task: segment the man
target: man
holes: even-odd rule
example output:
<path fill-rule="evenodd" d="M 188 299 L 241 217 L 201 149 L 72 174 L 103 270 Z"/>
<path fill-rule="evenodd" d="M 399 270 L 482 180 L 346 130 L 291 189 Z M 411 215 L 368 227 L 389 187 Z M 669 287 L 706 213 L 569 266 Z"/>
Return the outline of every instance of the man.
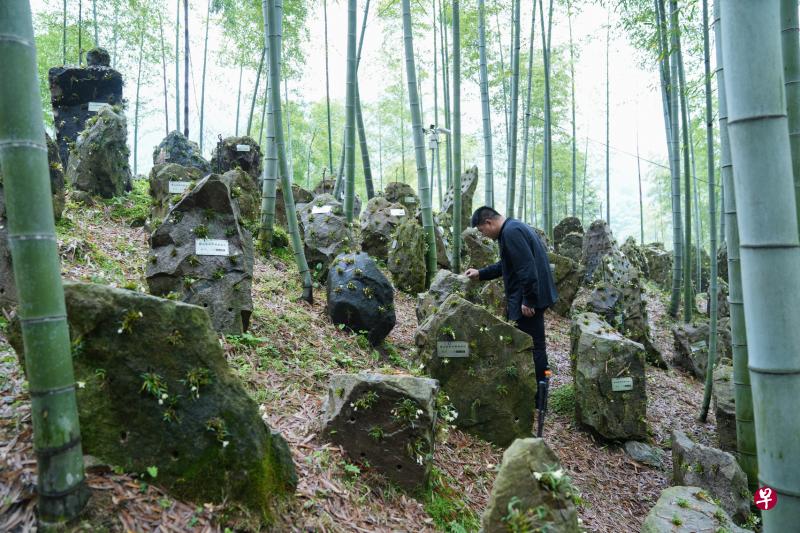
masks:
<path fill-rule="evenodd" d="M 553 305 L 557 299 L 557 293 L 546 250 L 538 236 L 529 226 L 515 219 L 505 217 L 490 207 L 484 206 L 477 209 L 472 216 L 471 225 L 476 228 L 485 236 L 499 241 L 500 261 L 479 270 L 470 268 L 464 274 L 471 279 L 484 281 L 499 278 L 502 274 L 507 302 L 507 318 L 517 323 L 517 328 L 531 336 L 533 340 L 533 356 L 537 382 L 544 381 L 549 374 L 544 323 L 544 316 L 546 309 Z"/>

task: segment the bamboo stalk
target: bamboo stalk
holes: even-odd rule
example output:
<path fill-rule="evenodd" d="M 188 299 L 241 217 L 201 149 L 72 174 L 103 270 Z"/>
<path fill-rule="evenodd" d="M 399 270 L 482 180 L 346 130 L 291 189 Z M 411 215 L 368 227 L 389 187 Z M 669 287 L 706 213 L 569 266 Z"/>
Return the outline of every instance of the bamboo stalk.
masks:
<path fill-rule="evenodd" d="M 211 0 L 208 0 L 207 6 L 206 29 L 204 43 L 203 62 L 201 88 L 200 116 L 199 137 L 199 150 L 202 155 L 204 143 L 204 112 L 205 90 L 208 44 L 208 38 L 210 22 L 211 4 Z"/>
<path fill-rule="evenodd" d="M 134 133 L 133 146 L 134 150 L 133 159 L 133 173 L 135 179 L 137 177 L 138 161 L 138 136 L 139 120 L 140 98 L 140 94 L 142 67 L 145 24 L 140 15 L 139 26 L 140 24 L 140 40 L 137 78 L 135 104 L 134 125 Z"/>
<path fill-rule="evenodd" d="M 527 166 L 528 156 L 529 134 L 531 113 L 532 81 L 532 75 L 535 29 L 535 20 L 536 10 L 534 5 L 532 10 L 530 35 L 529 40 L 529 53 L 527 69 L 527 91 L 524 118 L 523 135 L 523 159 L 521 179 L 521 198 L 526 199 Z M 527 219 L 527 199 L 523 203 L 523 212 L 520 218 L 523 221 Z M 532 183 L 532 192 L 535 187 Z M 531 211 L 535 208 L 532 204 Z M 533 195 L 531 201 L 533 203 Z"/>
<path fill-rule="evenodd" d="M 332 146 L 331 115 L 330 106 L 329 62 L 328 39 L 328 28 L 327 5 L 327 0 L 323 0 L 324 24 L 325 61 L 326 96 L 327 129 L 328 145 L 328 152 L 329 170 L 333 173 Z"/>
<path fill-rule="evenodd" d="M 161 45 L 162 65 L 163 76 L 164 98 L 165 126 L 165 134 L 169 135 L 169 120 L 168 97 L 167 83 L 165 50 L 162 17 L 160 10 L 158 13 L 159 19 L 159 25 Z"/>
<path fill-rule="evenodd" d="M 789 123 L 789 137 L 792 155 L 792 170 L 795 190 L 796 202 L 800 206 L 800 19 L 797 0 L 781 0 L 780 3 L 782 55 L 787 114 Z M 800 227 L 800 210 L 798 210 L 798 224 Z"/>
<path fill-rule="evenodd" d="M 461 178 L 461 57 L 459 0 L 453 0 L 452 6 L 453 28 L 453 127 L 452 135 L 453 139 L 453 239 L 452 262 L 452 270 L 460 273 L 462 217 L 461 211 L 462 207 Z"/>
<path fill-rule="evenodd" d="M 507 217 L 513 217 L 516 191 L 516 172 L 518 119 L 519 97 L 519 60 L 520 38 L 520 0 L 514 0 L 512 9 L 513 13 L 513 31 L 511 65 L 512 70 L 511 93 L 511 100 L 509 134 L 509 155 L 507 165 Z"/>
<path fill-rule="evenodd" d="M 184 135 L 188 140 L 189 136 L 189 100 L 188 95 L 189 73 L 189 53 L 190 47 L 189 40 L 188 17 L 188 0 L 184 0 Z"/>
<path fill-rule="evenodd" d="M 347 63 L 346 94 L 345 149 L 345 186 L 344 211 L 348 222 L 352 222 L 354 217 L 353 212 L 355 191 L 355 109 L 357 68 L 356 53 L 356 24 L 357 20 L 356 9 L 357 0 L 348 0 Z"/>
<path fill-rule="evenodd" d="M 494 202 L 493 179 L 493 163 L 491 117 L 488 89 L 488 73 L 486 51 L 485 8 L 485 0 L 478 0 L 479 18 L 478 28 L 479 36 L 480 85 L 481 97 L 482 120 L 484 147 L 484 170 L 485 180 L 484 203 L 488 206 L 493 206 Z"/>

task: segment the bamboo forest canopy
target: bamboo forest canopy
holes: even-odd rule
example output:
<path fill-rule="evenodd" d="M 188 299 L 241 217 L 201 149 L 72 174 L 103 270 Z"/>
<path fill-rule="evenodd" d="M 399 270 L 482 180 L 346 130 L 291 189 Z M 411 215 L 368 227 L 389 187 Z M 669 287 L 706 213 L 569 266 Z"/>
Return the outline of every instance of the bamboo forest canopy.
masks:
<path fill-rule="evenodd" d="M 189 2 L 188 102 L 185 94 L 183 1 L 172 0 L 111 0 L 96 3 L 96 32 L 91 2 L 66 1 L 66 47 L 62 44 L 63 2 L 59 0 L 32 1 L 43 109 L 52 133 L 52 116 L 46 70 L 55 65 L 79 63 L 79 38 L 83 54 L 97 44 L 111 53 L 111 65 L 124 76 L 130 142 L 139 144 L 136 172 L 145 176 L 152 164 L 150 153 L 165 135 L 165 128 L 184 130 L 184 102 L 188 103 L 189 139 L 200 142 L 200 116 L 203 109 L 203 156 L 209 158 L 219 138 L 247 132 L 264 146 L 263 108 L 267 91 L 267 61 L 263 61 L 263 20 L 260 0 L 193 0 Z M 610 217 L 619 237 L 639 236 L 637 173 L 642 172 L 645 240 L 670 243 L 671 227 L 668 160 L 661 111 L 653 2 L 642 0 L 603 3 L 560 0 L 553 3 L 550 67 L 552 207 L 555 222 L 572 213 L 573 173 L 576 185 L 576 214 L 586 222 L 606 215 L 605 152 L 609 144 Z M 344 140 L 347 10 L 345 0 L 284 0 L 281 61 L 287 153 L 293 182 L 311 188 L 324 175 L 338 174 Z M 417 186 L 402 40 L 401 1 L 378 0 L 369 7 L 358 71 L 360 103 L 375 189 L 397 180 Z M 543 227 L 542 165 L 544 154 L 545 85 L 541 17 L 537 2 L 522 2 L 520 15 L 519 80 L 515 214 Z M 508 144 L 512 82 L 512 0 L 485 1 L 487 74 L 493 145 L 494 201 L 501 210 L 507 206 Z M 452 47 L 450 2 L 428 1 L 410 2 L 422 123 L 447 127 L 446 104 L 452 109 L 452 58 L 442 53 L 442 44 Z M 480 167 L 478 191 L 484 190 L 477 2 L 467 1 L 460 6 L 461 60 L 462 168 Z M 704 168 L 702 44 L 698 1 L 680 2 L 688 102 L 696 169 Z M 355 192 L 365 198 L 364 169 L 356 149 Z M 700 223 L 708 228 L 705 180 L 698 187 Z M 330 107 L 326 106 L 325 25 L 324 6 L 327 10 L 327 36 Z M 441 136 L 440 172 L 446 190 L 445 136 Z M 523 124 L 529 115 L 528 148 L 523 150 Z M 357 36 L 360 40 L 364 0 L 359 3 Z M 575 143 L 572 134 L 572 82 L 575 106 Z M 434 178 L 433 205 L 438 208 L 439 185 Z M 608 65 L 606 69 L 607 23 L 611 26 Z M 605 94 L 606 74 L 609 78 L 608 118 Z M 133 120 L 139 79 L 138 120 Z M 444 87 L 443 65 L 451 81 Z M 530 79 L 530 110 L 526 96 Z M 604 129 L 609 118 L 609 140 Z"/>

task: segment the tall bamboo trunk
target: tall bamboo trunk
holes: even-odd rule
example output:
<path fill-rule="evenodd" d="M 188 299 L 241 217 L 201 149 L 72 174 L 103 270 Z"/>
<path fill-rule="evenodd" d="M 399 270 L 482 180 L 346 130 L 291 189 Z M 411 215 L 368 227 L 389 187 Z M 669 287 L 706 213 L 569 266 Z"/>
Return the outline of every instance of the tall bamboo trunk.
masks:
<path fill-rule="evenodd" d="M 676 44 L 679 78 L 679 91 L 681 107 L 681 112 L 684 168 L 684 186 L 685 234 L 683 247 L 685 256 L 684 269 L 684 321 L 688 323 L 692 320 L 694 301 L 692 290 L 691 269 L 692 271 L 691 254 L 692 250 L 691 245 L 692 234 L 691 223 L 691 191 L 690 152 L 689 132 L 690 126 L 686 93 L 686 85 L 679 30 L 673 30 L 678 34 L 674 36 Z M 676 21 L 675 28 L 679 28 L 676 14 Z"/>
<path fill-rule="evenodd" d="M 238 138 L 239 130 L 240 112 L 241 94 L 243 67 L 244 66 L 243 59 L 240 58 L 240 66 L 239 79 L 237 89 L 237 104 L 236 108 L 235 131 L 235 137 L 236 135 Z"/>
<path fill-rule="evenodd" d="M 293 167 L 294 163 L 293 158 L 293 148 L 291 138 L 291 108 L 288 97 L 288 86 L 287 77 L 283 78 L 285 112 L 286 116 L 286 134 L 287 156 L 290 175 L 294 180 L 294 171 Z"/>
<path fill-rule="evenodd" d="M 436 128 L 440 127 L 439 120 L 438 85 L 438 70 L 437 41 L 436 0 L 432 0 L 432 7 L 434 39 L 433 57 L 434 61 L 434 71 L 433 75 L 434 89 L 434 121 Z M 441 168 L 439 144 L 437 140 L 435 151 L 436 173 L 436 183 L 440 210 L 442 205 L 443 199 L 441 173 Z M 484 47 L 485 45 L 485 35 L 484 37 Z M 491 184 L 487 186 L 491 187 Z"/>
<path fill-rule="evenodd" d="M 532 9 L 531 23 L 531 27 L 529 39 L 529 49 L 527 69 L 527 93 L 526 98 L 523 131 L 523 159 L 521 181 L 521 193 L 522 198 L 526 198 L 527 169 L 530 121 L 531 115 L 532 81 L 533 54 L 534 50 L 535 22 L 536 9 L 534 5 Z M 527 220 L 527 214 L 528 208 L 527 199 L 523 203 L 523 212 L 520 220 Z M 532 184 L 531 191 L 535 188 Z M 533 205 L 530 210 L 534 210 Z"/>
<path fill-rule="evenodd" d="M 642 183 L 640 161 L 639 148 L 638 129 L 637 127 L 636 146 L 637 170 L 639 197 L 640 221 L 640 244 L 644 246 L 644 233 L 643 210 L 643 204 Z"/>
<path fill-rule="evenodd" d="M 783 67 L 787 113 L 789 124 L 789 134 L 792 156 L 792 166 L 796 203 L 800 206 L 800 16 L 798 16 L 798 0 L 781 0 L 780 7 Z M 798 225 L 800 225 L 800 210 L 798 210 Z"/>
<path fill-rule="evenodd" d="M 368 145 L 361 104 L 357 73 L 356 73 L 355 101 L 356 109 L 356 122 L 365 183 L 365 186 L 368 200 L 374 198 L 374 189 L 369 155 L 368 150 Z M 369 11 L 370 0 L 367 0 L 365 5 L 356 61 L 356 71 L 360 63 L 361 53 L 363 45 L 368 13 Z"/>
<path fill-rule="evenodd" d="M 740 233 L 741 273 L 750 356 L 749 364 L 758 447 L 759 483 L 773 488 L 779 504 L 762 515 L 765 532 L 794 531 L 800 521 L 800 430 L 798 391 L 800 387 L 800 330 L 793 312 L 800 294 L 800 255 L 791 150 L 788 132 L 782 70 L 778 60 L 781 56 L 779 4 L 775 2 L 739 2 L 724 0 L 722 4 L 723 54 L 726 59 L 725 86 L 727 96 L 730 149 L 735 168 L 734 183 Z"/>
<path fill-rule="evenodd" d="M 605 155 L 606 169 L 605 167 L 606 189 L 606 222 L 611 226 L 610 209 L 610 119 L 610 64 L 609 59 L 610 37 L 610 8 L 607 7 L 607 25 L 606 48 L 606 132 Z"/>
<path fill-rule="evenodd" d="M 462 207 L 461 182 L 461 57 L 459 0 L 453 0 L 452 6 L 453 28 L 453 127 L 452 135 L 453 139 L 453 232 L 452 271 L 456 273 L 460 272 L 461 249 L 461 211 Z"/>
<path fill-rule="evenodd" d="M 680 292 L 684 274 L 682 221 L 680 201 L 680 160 L 678 111 L 679 105 L 678 82 L 679 78 L 677 53 L 678 47 L 677 39 L 678 33 L 678 15 L 677 0 L 670 0 L 670 27 L 669 31 L 670 39 L 669 55 L 670 73 L 669 79 L 670 105 L 670 131 L 672 144 L 671 161 L 673 228 L 673 280 L 669 312 L 673 316 L 678 316 L 681 296 Z"/>
<path fill-rule="evenodd" d="M 357 63 L 356 58 L 356 0 L 348 0 L 347 64 L 346 97 L 345 152 L 345 174 L 346 178 L 345 185 L 344 212 L 348 222 L 353 222 L 353 209 L 355 193 L 355 111 Z"/>
<path fill-rule="evenodd" d="M 277 173 L 278 162 L 275 138 L 274 105 L 272 98 L 272 77 L 267 75 L 267 91 L 265 98 L 267 105 L 266 134 L 266 144 L 262 171 L 261 212 L 261 223 L 258 236 L 259 249 L 265 256 L 270 254 L 272 246 L 272 240 L 274 232 L 274 223 L 276 207 Z M 269 46 L 270 48 L 268 13 L 268 8 L 266 0 L 262 0 L 262 13 L 265 38 L 264 51 L 268 61 L 270 56 Z M 282 11 L 282 0 L 278 0 L 275 8 Z M 277 18 L 282 27 L 282 15 Z M 287 209 L 287 220 L 292 214 Z M 279 27 L 278 35 L 283 34 Z"/>
<path fill-rule="evenodd" d="M 188 0 L 184 0 L 184 135 L 188 140 L 189 136 L 189 100 L 188 96 L 189 74 L 189 54 L 190 46 L 189 41 L 188 18 Z"/>
<path fill-rule="evenodd" d="M 159 10 L 159 24 L 161 47 L 162 65 L 164 101 L 165 127 L 166 135 L 169 135 L 169 119 L 168 96 L 166 68 L 165 45 L 161 12 Z"/>
<path fill-rule="evenodd" d="M 251 100 L 250 110 L 248 116 L 246 135 L 250 137 L 254 111 L 257 98 L 260 81 L 267 53 L 266 47 L 264 47 L 260 58 L 253 94 Z"/>
<path fill-rule="evenodd" d="M 181 0 L 176 0 L 176 14 L 175 37 L 175 102 L 176 124 L 176 131 L 181 131 L 180 120 L 180 67 L 180 10 Z M 116 37 L 115 40 L 115 51 L 114 55 L 116 58 Z"/>
<path fill-rule="evenodd" d="M 83 1 L 79 0 L 78 5 L 78 49 L 79 67 L 83 66 L 82 65 L 83 52 L 82 43 L 82 2 Z"/>
<path fill-rule="evenodd" d="M 695 272 L 695 290 L 699 292 L 702 291 L 702 222 L 700 216 L 700 208 L 697 171 L 692 130 L 691 125 L 692 123 L 690 111 L 686 110 L 689 114 L 689 140 L 692 182 L 693 202 L 692 207 L 694 214 L 694 220 L 693 224 L 694 228 L 695 242 L 694 266 Z"/>
<path fill-rule="evenodd" d="M 303 291 L 302 298 L 311 304 L 313 300 L 312 283 L 311 276 L 306 259 L 295 212 L 295 208 L 284 142 L 280 90 L 280 18 L 279 13 L 276 7 L 277 0 L 262 0 L 262 10 L 264 10 L 264 2 L 267 2 L 270 64 L 268 70 L 270 81 L 270 99 L 273 103 L 273 118 L 275 133 L 275 142 L 285 208 L 287 215 L 287 224 L 298 269 L 303 285 Z"/>
<path fill-rule="evenodd" d="M 548 29 L 545 28 L 545 19 L 542 0 L 539 0 L 540 17 L 542 33 L 545 89 L 544 98 L 544 153 L 542 179 L 543 215 L 544 229 L 548 236 L 552 237 L 553 219 L 552 184 L 552 149 L 551 118 L 550 71 L 550 41 L 552 22 L 552 0 L 550 0 L 548 14 Z"/>
<path fill-rule="evenodd" d="M 585 208 L 586 186 L 587 175 L 588 165 L 588 140 L 589 142 L 588 135 L 585 143 L 584 160 L 584 169 L 582 182 L 581 205 L 581 214 L 580 218 L 582 223 L 585 224 Z"/>
<path fill-rule="evenodd" d="M 443 45 L 441 46 L 444 101 L 445 122 L 445 126 L 448 130 L 452 127 L 451 114 L 451 109 L 449 63 L 449 52 L 448 33 L 445 26 L 445 20 L 446 4 L 445 0 L 440 0 L 440 30 L 443 40 Z M 452 174 L 453 170 L 452 163 L 452 142 L 451 135 L 445 135 L 446 155 L 446 186 L 450 187 L 452 183 Z"/>
<path fill-rule="evenodd" d="M 407 83 L 409 95 L 409 102 L 411 115 L 420 202 L 423 226 L 426 237 L 426 287 L 430 284 L 431 279 L 437 270 L 437 257 L 435 232 L 433 221 L 431 202 L 432 195 L 427 175 L 425 156 L 425 145 L 422 120 L 418 95 L 418 90 L 413 42 L 413 37 L 410 7 L 410 0 L 402 0 L 402 11 L 404 35 L 404 45 Z"/>
<path fill-rule="evenodd" d="M 99 32 L 98 28 L 97 19 L 96 0 L 92 0 L 93 25 L 94 33 L 94 46 L 99 48 L 100 44 L 99 37 Z M 159 14 L 160 17 L 160 11 Z"/>
<path fill-rule="evenodd" d="M 111 67 L 116 68 L 117 45 L 118 13 L 115 9 L 114 14 L 112 33 L 112 48 Z"/>
<path fill-rule="evenodd" d="M 140 23 L 140 40 L 138 64 L 135 104 L 134 123 L 134 131 L 133 146 L 134 150 L 133 159 L 133 175 L 136 179 L 138 170 L 138 134 L 139 120 L 140 98 L 141 77 L 142 71 L 143 48 L 145 29 L 145 23 L 140 15 L 139 25 Z"/>
<path fill-rule="evenodd" d="M 517 143 L 519 96 L 519 60 L 520 38 L 520 6 L 521 0 L 515 0 L 513 3 L 513 41 L 511 62 L 512 72 L 511 95 L 510 123 L 509 132 L 510 137 L 509 144 L 510 149 L 507 168 L 507 213 L 509 217 L 514 217 L 514 208 L 516 189 L 516 175 Z"/>
<path fill-rule="evenodd" d="M 329 171 L 333 173 L 332 144 L 331 117 L 330 104 L 329 63 L 328 40 L 328 28 L 327 5 L 327 0 L 323 0 L 324 24 L 325 61 L 326 96 L 327 131 L 328 145 L 328 153 Z"/>
<path fill-rule="evenodd" d="M 485 8 L 485 0 L 478 0 L 479 18 L 479 44 L 480 78 L 481 104 L 484 147 L 484 171 L 485 187 L 484 202 L 486 206 L 494 206 L 493 175 L 493 159 L 492 144 L 491 115 L 488 90 L 488 73 L 486 51 Z"/>
<path fill-rule="evenodd" d="M 205 90 L 208 44 L 208 38 L 210 22 L 211 0 L 208 0 L 207 7 L 206 28 L 204 41 L 203 62 L 201 88 L 200 115 L 199 136 L 199 147 L 201 154 L 203 153 L 204 137 L 204 112 Z"/>
<path fill-rule="evenodd" d="M 265 91 L 263 96 L 261 110 L 261 118 L 259 126 L 259 137 L 258 142 L 259 146 L 263 146 L 262 144 L 265 122 L 266 114 L 268 105 L 269 83 L 269 78 L 267 75 L 267 78 Z"/>
<path fill-rule="evenodd" d="M 403 77 L 403 70 L 401 67 L 400 88 L 400 111 L 399 115 L 400 121 L 400 130 L 401 152 L 401 170 L 402 182 L 406 184 L 405 161 L 405 131 L 404 110 L 405 106 L 404 95 L 405 93 L 402 88 L 404 84 Z"/>
<path fill-rule="evenodd" d="M 33 428 L 33 445 L 38 465 L 37 487 L 39 528 L 61 530 L 67 521 L 78 516 L 90 495 L 85 483 L 81 442 L 69 333 L 60 272 L 59 258 L 54 223 L 49 175 L 30 6 L 28 0 L 5 0 L 0 7 L 0 109 L 0 165 L 3 169 L 8 238 L 19 302 L 17 310 L 23 340 Z"/>
<path fill-rule="evenodd" d="M 504 114 L 504 123 L 506 155 L 508 157 L 510 150 L 509 112 L 509 105 L 508 101 L 509 97 L 509 90 L 506 78 L 506 72 L 503 51 L 503 45 L 501 39 L 501 35 L 499 19 L 499 11 L 495 13 L 495 21 L 497 33 L 497 40 L 500 59 L 503 102 Z"/>
<path fill-rule="evenodd" d="M 307 170 L 306 175 L 306 189 L 311 191 L 310 172 L 310 168 L 311 154 L 314 141 L 318 131 L 318 127 L 315 127 L 312 133 L 311 141 L 309 143 L 307 152 L 306 165 Z"/>
<path fill-rule="evenodd" d="M 576 186 L 577 182 L 576 129 L 576 115 L 575 92 L 574 52 L 571 18 L 571 1 L 568 4 L 568 18 L 569 40 L 570 64 L 571 96 L 572 132 L 572 209 L 571 216 L 575 217 L 576 211 Z"/>
<path fill-rule="evenodd" d="M 63 7 L 62 30 L 62 64 L 66 66 L 67 60 L 67 54 L 66 50 L 67 46 L 67 8 L 67 0 L 63 0 Z"/>

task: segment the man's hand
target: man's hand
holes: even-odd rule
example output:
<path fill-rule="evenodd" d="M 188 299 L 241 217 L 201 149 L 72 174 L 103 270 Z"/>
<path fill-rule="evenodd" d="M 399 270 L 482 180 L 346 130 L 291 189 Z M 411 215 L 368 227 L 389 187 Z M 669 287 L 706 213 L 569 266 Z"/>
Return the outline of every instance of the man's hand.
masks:
<path fill-rule="evenodd" d="M 464 275 L 468 277 L 471 280 L 475 281 L 479 280 L 480 275 L 478 270 L 473 268 L 470 268 L 465 271 Z"/>
<path fill-rule="evenodd" d="M 521 307 L 521 311 L 524 317 L 533 317 L 535 313 L 535 309 L 522 304 Z"/>

